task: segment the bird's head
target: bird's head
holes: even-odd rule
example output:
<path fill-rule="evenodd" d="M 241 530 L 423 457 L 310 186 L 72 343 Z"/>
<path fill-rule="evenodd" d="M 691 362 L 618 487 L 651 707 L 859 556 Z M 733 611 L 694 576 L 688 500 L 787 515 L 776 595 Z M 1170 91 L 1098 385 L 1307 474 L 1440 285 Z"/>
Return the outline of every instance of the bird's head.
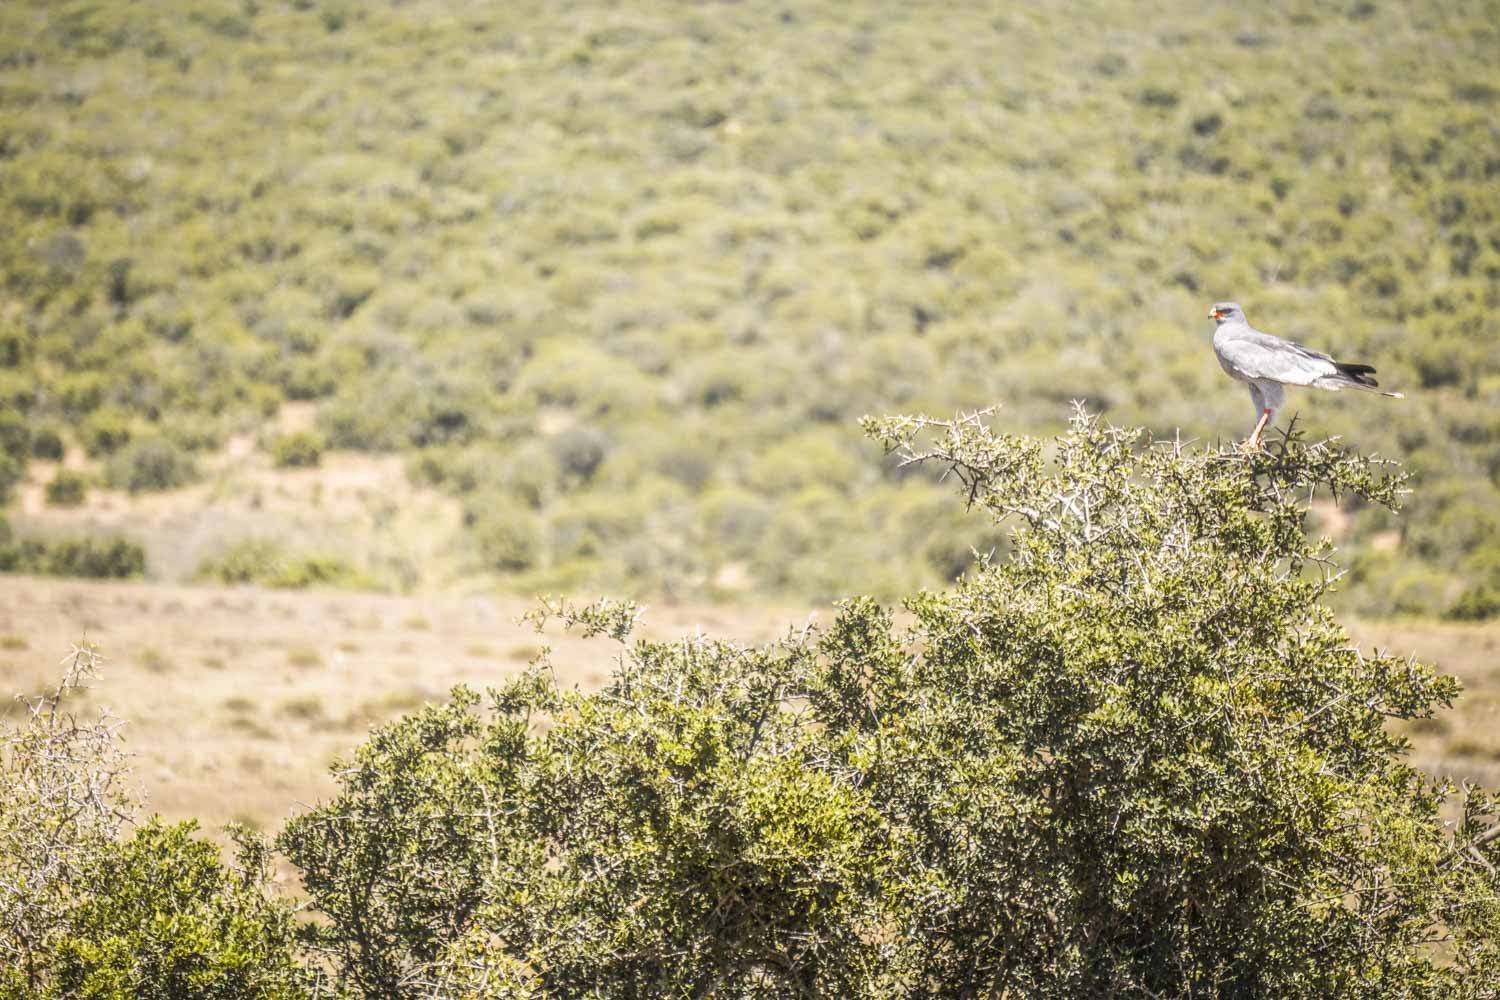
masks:
<path fill-rule="evenodd" d="M 1213 305 L 1208 314 L 1210 318 L 1220 325 L 1227 322 L 1244 322 L 1244 315 L 1239 305 L 1233 302 L 1220 302 Z"/>

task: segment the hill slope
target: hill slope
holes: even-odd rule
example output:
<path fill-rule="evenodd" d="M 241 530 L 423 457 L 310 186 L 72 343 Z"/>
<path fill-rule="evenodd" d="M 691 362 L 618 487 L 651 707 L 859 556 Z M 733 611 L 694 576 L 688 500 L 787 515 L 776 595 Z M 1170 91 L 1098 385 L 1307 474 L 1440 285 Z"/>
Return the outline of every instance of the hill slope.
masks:
<path fill-rule="evenodd" d="M 888 593 L 952 576 L 982 539 L 942 490 L 887 474 L 851 424 L 864 411 L 952 411 L 1001 401 L 1021 429 L 1059 425 L 1073 397 L 1168 434 L 1221 437 L 1249 429 L 1245 393 L 1219 372 L 1207 344 L 1206 304 L 1232 296 L 1260 326 L 1377 367 L 1405 402 L 1326 395 L 1293 400 L 1312 433 L 1342 433 L 1411 464 L 1423 489 L 1393 553 L 1358 544 L 1392 525 L 1363 511 L 1350 523 L 1364 611 L 1500 610 L 1500 362 L 1492 317 L 1500 284 L 1500 69 L 1494 4 L 1281 4 L 1273 11 L 1120 1 L 998 12 L 989 5 L 794 1 L 780 4 L 240 2 L 6 3 L 0 19 L 0 381 L 8 449 L 85 447 L 127 477 L 143 440 L 191 454 L 267 425 L 284 401 L 315 401 L 317 426 L 333 447 L 405 452 L 415 477 L 463 498 L 475 571 L 519 585 L 720 595 L 749 589 L 821 599 L 857 589 Z"/>

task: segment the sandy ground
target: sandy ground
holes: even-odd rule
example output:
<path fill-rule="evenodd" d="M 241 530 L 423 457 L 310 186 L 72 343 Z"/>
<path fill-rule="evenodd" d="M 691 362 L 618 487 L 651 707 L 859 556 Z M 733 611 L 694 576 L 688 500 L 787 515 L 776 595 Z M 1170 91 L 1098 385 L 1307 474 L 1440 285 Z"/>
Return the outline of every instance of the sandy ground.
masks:
<path fill-rule="evenodd" d="M 360 742 L 370 725 L 438 699 L 459 682 L 481 689 L 524 667 L 545 644 L 551 646 L 560 679 L 586 687 L 601 683 L 620 647 L 608 639 L 583 641 L 551 629 L 544 637 L 516 619 L 534 604 L 514 597 L 419 597 L 85 582 L 0 575 L 0 711 L 13 721 L 24 708 L 8 695 L 38 692 L 61 676 L 60 662 L 76 641 L 93 642 L 104 658 L 101 676 L 79 704 L 79 710 L 105 708 L 128 723 L 122 731 L 136 757 L 135 775 L 154 810 L 171 819 L 195 816 L 210 830 L 232 819 L 274 829 L 286 815 L 332 791 L 328 765 Z M 754 642 L 806 620 L 807 613 L 758 608 L 752 613 L 709 607 L 650 608 L 642 624 L 643 635 L 660 637 L 706 633 Z"/>
<path fill-rule="evenodd" d="M 1476 626 L 1447 623 L 1412 623 L 1369 622 L 1356 624 L 1351 631 L 1364 645 L 1402 655 L 1415 654 L 1421 659 L 1460 679 L 1465 689 L 1452 710 L 1401 728 L 1413 739 L 1413 762 L 1427 771 L 1452 778 L 1455 782 L 1472 781 L 1500 790 L 1500 621 Z"/>
<path fill-rule="evenodd" d="M 232 819 L 273 830 L 289 814 L 333 791 L 329 763 L 358 744 L 371 725 L 443 696 L 458 682 L 483 689 L 524 666 L 548 643 L 561 679 L 585 687 L 598 685 L 608 673 L 619 648 L 608 640 L 581 641 L 553 631 L 543 638 L 517 619 L 533 602 L 515 597 L 416 597 L 87 582 L 0 576 L 0 693 L 36 692 L 60 675 L 59 662 L 77 640 L 96 642 L 105 658 L 102 676 L 79 709 L 104 707 L 128 722 L 124 730 L 150 809 L 170 818 L 197 817 L 210 831 Z M 1354 628 L 1360 642 L 1437 662 L 1463 680 L 1468 690 L 1455 711 L 1413 729 L 1415 762 L 1431 771 L 1500 787 L 1500 626 L 1365 623 Z M 707 633 L 755 643 L 808 618 L 804 609 L 745 606 L 661 606 L 648 611 L 642 630 L 658 637 Z M 0 707 L 13 720 L 22 707 L 5 701 Z"/>

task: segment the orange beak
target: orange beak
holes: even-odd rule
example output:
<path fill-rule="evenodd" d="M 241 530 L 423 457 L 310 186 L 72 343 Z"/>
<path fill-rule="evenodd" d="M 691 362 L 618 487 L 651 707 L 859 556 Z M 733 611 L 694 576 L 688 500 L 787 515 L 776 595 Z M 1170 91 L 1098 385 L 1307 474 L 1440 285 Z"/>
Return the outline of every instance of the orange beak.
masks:
<path fill-rule="evenodd" d="M 1217 320 L 1223 315 L 1220 309 L 1211 309 L 1208 314 L 1208 318 Z"/>

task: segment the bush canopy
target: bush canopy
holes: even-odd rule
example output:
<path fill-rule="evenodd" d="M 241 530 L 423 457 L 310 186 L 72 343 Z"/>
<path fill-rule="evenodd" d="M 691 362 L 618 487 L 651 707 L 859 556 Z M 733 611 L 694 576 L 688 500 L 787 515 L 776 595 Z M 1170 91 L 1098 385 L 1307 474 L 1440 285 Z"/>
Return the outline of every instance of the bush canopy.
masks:
<path fill-rule="evenodd" d="M 972 506 L 1013 527 L 1006 557 L 986 559 L 951 592 L 916 594 L 897 613 L 865 598 L 842 603 L 828 628 L 807 627 L 756 649 L 708 639 L 633 641 L 634 605 L 547 603 L 536 616 L 621 642 L 619 666 L 600 692 L 561 689 L 543 653 L 531 670 L 484 697 L 468 690 L 380 730 L 339 769 L 340 794 L 285 826 L 277 845 L 298 866 L 318 920 L 308 928 L 310 944 L 358 995 L 535 997 L 1026 996 L 1494 997 L 1500 981 L 1500 854 L 1494 797 L 1434 780 L 1411 767 L 1387 720 L 1423 718 L 1450 704 L 1458 684 L 1411 659 L 1357 649 L 1320 600 L 1338 580 L 1327 545 L 1304 532 L 1309 498 L 1325 492 L 1395 508 L 1406 489 L 1397 467 L 1293 436 L 1256 455 L 1149 440 L 1081 410 L 1053 444 L 994 432 L 985 418 L 868 420 L 866 429 L 907 464 L 937 463 L 962 485 Z M 1445 825 L 1442 807 L 1456 799 L 1463 818 Z"/>

